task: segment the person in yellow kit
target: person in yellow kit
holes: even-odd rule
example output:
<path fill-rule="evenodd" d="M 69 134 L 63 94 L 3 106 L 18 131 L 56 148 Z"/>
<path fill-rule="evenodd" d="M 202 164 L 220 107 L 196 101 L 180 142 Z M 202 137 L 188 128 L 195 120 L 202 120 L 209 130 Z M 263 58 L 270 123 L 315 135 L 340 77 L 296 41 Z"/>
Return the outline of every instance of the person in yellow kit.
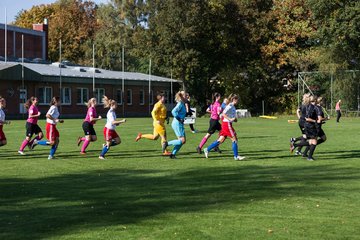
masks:
<path fill-rule="evenodd" d="M 170 155 L 170 151 L 169 153 L 166 148 L 167 144 L 166 131 L 165 124 L 165 120 L 167 120 L 167 110 L 165 104 L 165 97 L 163 93 L 159 93 L 157 96 L 158 102 L 155 104 L 151 114 L 154 121 L 153 122 L 154 129 L 153 134 L 146 134 L 138 133 L 138 134 L 135 140 L 136 142 L 140 140 L 141 138 L 145 138 L 151 140 L 157 140 L 160 135 L 161 139 L 162 149 L 163 155 Z"/>

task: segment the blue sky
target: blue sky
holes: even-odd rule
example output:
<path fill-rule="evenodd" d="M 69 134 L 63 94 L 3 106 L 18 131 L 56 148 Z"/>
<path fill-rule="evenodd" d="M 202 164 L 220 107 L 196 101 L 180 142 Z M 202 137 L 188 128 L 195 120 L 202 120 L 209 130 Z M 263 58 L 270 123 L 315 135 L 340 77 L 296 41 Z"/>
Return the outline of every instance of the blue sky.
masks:
<path fill-rule="evenodd" d="M 7 22 L 9 23 L 15 20 L 15 17 L 20 10 L 25 9 L 30 9 L 33 5 L 47 4 L 55 2 L 57 0 L 0 0 L 0 23 L 5 23 L 5 9 L 6 7 L 7 17 Z M 98 4 L 102 3 L 106 3 L 110 0 L 93 0 L 94 2 Z"/>

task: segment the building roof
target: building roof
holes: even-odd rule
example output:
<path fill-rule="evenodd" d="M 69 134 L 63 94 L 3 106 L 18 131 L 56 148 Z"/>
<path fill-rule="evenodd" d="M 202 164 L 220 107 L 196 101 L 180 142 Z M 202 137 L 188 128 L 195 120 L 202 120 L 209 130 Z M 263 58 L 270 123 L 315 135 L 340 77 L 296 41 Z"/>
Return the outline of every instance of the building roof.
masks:
<path fill-rule="evenodd" d="M 39 36 L 45 36 L 46 33 L 45 32 L 29 29 L 16 26 L 7 24 L 6 28 L 7 28 L 8 31 L 12 31 L 16 32 L 21 33 L 32 35 Z M 5 24 L 1 23 L 0 24 L 0 29 L 6 30 L 5 29 Z"/>
<path fill-rule="evenodd" d="M 102 69 L 95 69 L 95 74 L 93 68 L 80 66 L 64 66 L 60 68 L 58 63 L 52 64 L 44 64 L 28 63 L 24 63 L 24 68 L 36 73 L 42 76 L 59 77 L 61 71 L 61 76 L 65 78 L 67 77 L 74 78 L 88 79 L 92 79 L 94 74 L 96 79 L 121 80 L 124 78 L 126 80 L 149 81 L 149 75 L 141 73 L 133 72 L 129 72 L 113 71 Z M 175 82 L 180 83 L 183 81 L 152 75 L 150 77 L 150 81 L 161 82 Z M 21 67 L 22 63 L 13 62 L 9 62 L 5 63 L 0 61 L 0 70 L 16 67 L 16 68 Z"/>

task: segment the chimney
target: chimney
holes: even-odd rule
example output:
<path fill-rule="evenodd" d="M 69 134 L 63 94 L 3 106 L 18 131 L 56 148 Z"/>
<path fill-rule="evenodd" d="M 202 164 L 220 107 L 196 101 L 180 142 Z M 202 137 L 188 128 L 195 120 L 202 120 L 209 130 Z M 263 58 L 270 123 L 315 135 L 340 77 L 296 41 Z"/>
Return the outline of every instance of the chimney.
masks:
<path fill-rule="evenodd" d="M 45 44 L 45 49 L 43 49 L 45 57 L 44 61 L 45 60 L 48 60 L 48 19 L 45 18 L 43 23 L 33 24 L 33 30 L 38 31 L 45 32 L 45 41 L 42 42 Z"/>

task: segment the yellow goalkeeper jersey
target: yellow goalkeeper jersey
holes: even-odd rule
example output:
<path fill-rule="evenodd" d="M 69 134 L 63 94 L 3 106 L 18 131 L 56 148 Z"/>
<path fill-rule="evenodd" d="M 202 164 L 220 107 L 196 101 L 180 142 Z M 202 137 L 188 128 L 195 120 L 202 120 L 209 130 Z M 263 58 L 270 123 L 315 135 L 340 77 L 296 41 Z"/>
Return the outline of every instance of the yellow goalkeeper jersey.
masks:
<path fill-rule="evenodd" d="M 153 109 L 151 113 L 154 120 L 155 121 L 159 121 L 164 122 L 167 116 L 167 110 L 165 105 L 160 101 L 155 104 Z"/>

